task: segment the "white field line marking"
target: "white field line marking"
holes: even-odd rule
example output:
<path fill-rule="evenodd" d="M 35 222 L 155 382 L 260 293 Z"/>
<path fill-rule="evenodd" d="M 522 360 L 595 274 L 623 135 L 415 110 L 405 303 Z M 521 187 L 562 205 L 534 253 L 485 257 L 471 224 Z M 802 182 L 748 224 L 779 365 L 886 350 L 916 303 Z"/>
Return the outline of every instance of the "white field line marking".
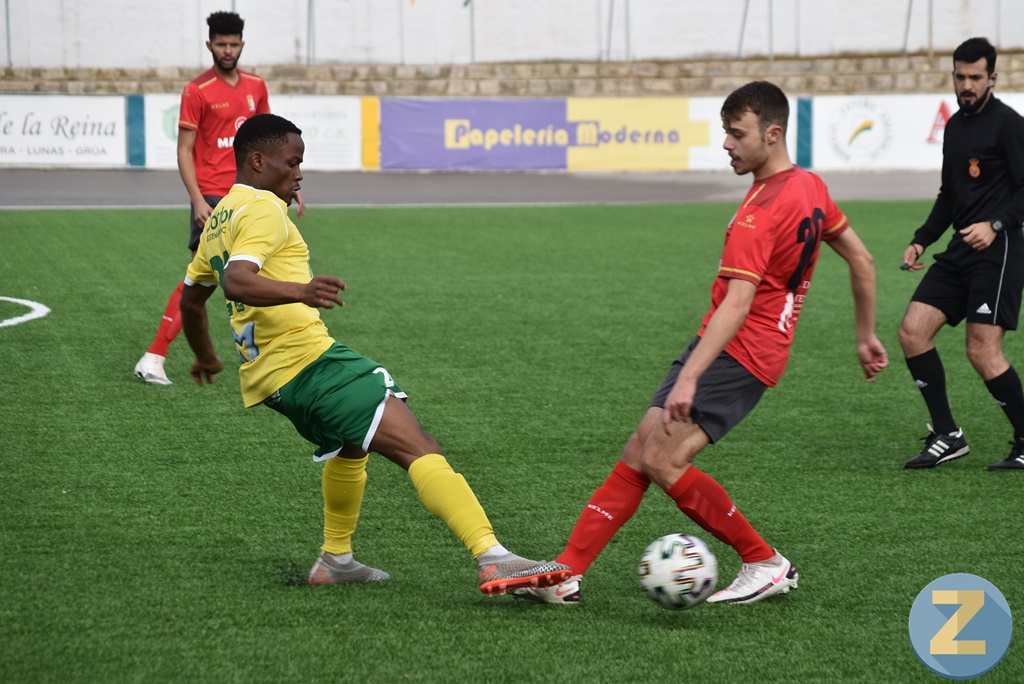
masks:
<path fill-rule="evenodd" d="M 25 306 L 29 308 L 30 312 L 24 315 L 0 321 L 0 327 L 4 327 L 16 325 L 35 319 L 42 318 L 50 313 L 50 309 L 44 305 L 33 301 L 1 296 L 0 300 L 7 301 Z"/>

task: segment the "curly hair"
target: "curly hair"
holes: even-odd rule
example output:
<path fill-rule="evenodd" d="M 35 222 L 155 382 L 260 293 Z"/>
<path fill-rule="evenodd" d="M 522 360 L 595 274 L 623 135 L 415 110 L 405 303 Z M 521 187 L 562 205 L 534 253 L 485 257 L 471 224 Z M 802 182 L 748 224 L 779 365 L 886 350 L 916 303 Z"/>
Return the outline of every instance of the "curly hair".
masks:
<path fill-rule="evenodd" d="M 224 36 L 235 35 L 242 36 L 244 25 L 244 21 L 237 13 L 220 11 L 209 14 L 206 21 L 209 27 L 209 39 L 213 40 L 215 36 L 219 35 Z"/>

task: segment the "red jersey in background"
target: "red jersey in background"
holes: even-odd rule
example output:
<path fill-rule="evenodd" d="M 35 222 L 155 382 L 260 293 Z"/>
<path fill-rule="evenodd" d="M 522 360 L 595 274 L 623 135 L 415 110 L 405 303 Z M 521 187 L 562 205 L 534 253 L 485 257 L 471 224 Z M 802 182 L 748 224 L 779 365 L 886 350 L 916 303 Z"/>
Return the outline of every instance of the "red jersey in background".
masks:
<path fill-rule="evenodd" d="M 232 87 L 210 69 L 189 83 L 182 93 L 178 127 L 197 132 L 193 155 L 193 159 L 199 188 L 203 195 L 225 196 L 235 181 L 236 171 L 233 147 L 235 132 L 248 117 L 270 111 L 266 86 L 261 77 L 237 69 L 238 82 Z"/>

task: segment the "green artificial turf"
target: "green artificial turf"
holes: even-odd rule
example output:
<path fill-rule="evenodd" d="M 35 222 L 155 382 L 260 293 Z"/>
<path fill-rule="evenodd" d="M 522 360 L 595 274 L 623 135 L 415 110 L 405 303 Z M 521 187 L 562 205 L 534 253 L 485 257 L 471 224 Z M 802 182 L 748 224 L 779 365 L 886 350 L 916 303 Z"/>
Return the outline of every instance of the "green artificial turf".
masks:
<path fill-rule="evenodd" d="M 911 603 L 928 582 L 948 573 L 968 572 L 992 581 L 1017 611 L 1024 608 L 1022 474 L 985 471 L 1008 453 L 1009 425 L 964 356 L 962 327 L 939 334 L 954 411 L 971 441 L 972 455 L 933 471 L 905 472 L 903 462 L 919 451 L 928 413 L 903 363 L 895 332 L 919 275 L 898 270 L 902 253 L 929 202 L 848 203 L 843 207 L 877 260 L 879 294 L 878 329 L 891 365 L 872 385 L 864 382 L 855 356 L 852 303 L 845 264 L 825 247 L 800 322 L 787 376 L 735 431 L 700 455 L 697 464 L 722 483 L 751 523 L 801 569 L 800 589 L 753 606 L 705 605 L 679 614 L 660 609 L 641 594 L 635 567 L 647 543 L 676 530 L 700 534 L 718 554 L 723 587 L 740 568 L 735 553 L 694 526 L 656 487 L 586 575 L 581 605 L 565 608 L 486 598 L 476 588 L 475 563 L 444 524 L 425 511 L 405 473 L 375 455 L 355 543 L 357 557 L 394 575 L 388 584 L 308 588 L 303 582 L 321 541 L 320 467 L 310 460 L 312 449 L 282 417 L 264 408 L 242 409 L 233 348 L 219 293 L 210 302 L 211 329 L 227 368 L 214 386 L 198 388 L 187 379 L 190 357 L 183 337 L 173 344 L 167 366 L 173 387 L 144 386 L 131 375 L 187 262 L 180 210 L 0 211 L 0 296 L 39 301 L 53 310 L 46 318 L 0 329 L 0 448 L 4 483 L 0 506 L 0 682 L 881 682 L 938 681 L 912 651 L 907 628 Z M 616 207 L 380 209 L 313 209 L 297 224 L 311 247 L 313 269 L 347 281 L 346 307 L 322 313 L 335 338 L 383 364 L 410 395 L 410 406 L 481 499 L 503 544 L 524 556 L 556 557 L 590 493 L 607 475 L 671 361 L 700 327 L 733 205 Z M 1018 637 L 985 682 L 1024 681 L 1024 646 Z M 1021 335 L 1010 334 L 1005 349 L 1012 362 L 1024 364 Z M 0 300 L 0 320 L 24 314 L 24 307 Z"/>

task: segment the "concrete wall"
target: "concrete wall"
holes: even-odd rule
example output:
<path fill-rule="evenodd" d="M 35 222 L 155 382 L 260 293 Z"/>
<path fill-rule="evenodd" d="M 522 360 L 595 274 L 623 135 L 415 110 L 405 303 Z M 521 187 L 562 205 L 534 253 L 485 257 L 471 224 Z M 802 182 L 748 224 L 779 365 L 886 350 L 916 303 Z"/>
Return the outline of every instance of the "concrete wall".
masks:
<path fill-rule="evenodd" d="M 832 94 L 951 93 L 950 56 L 873 56 L 829 58 L 680 61 L 500 63 L 465 65 L 282 65 L 255 68 L 267 80 L 270 93 L 400 96 L 504 96 L 508 97 L 673 96 L 723 95 L 749 80 L 766 79 L 780 84 L 791 96 Z M 18 68 L 0 70 L 0 93 L 136 94 L 141 93 L 178 93 L 200 70 L 195 67 L 168 67 L 133 69 Z M 1024 92 L 1024 52 L 1000 54 L 998 64 L 1000 90 Z"/>
<path fill-rule="evenodd" d="M 244 64 L 254 67 L 309 64 L 426 65 L 565 61 L 585 63 L 615 61 L 638 62 L 747 57 L 788 57 L 920 53 L 947 54 L 969 35 L 986 35 L 1002 50 L 1024 50 L 1024 2 L 1017 0 L 575 0 L 433 0 L 212 0 L 1 0 L 0 65 L 19 68 L 126 69 L 183 67 L 192 72 L 207 65 L 205 17 L 212 11 L 235 8 L 246 20 Z"/>

